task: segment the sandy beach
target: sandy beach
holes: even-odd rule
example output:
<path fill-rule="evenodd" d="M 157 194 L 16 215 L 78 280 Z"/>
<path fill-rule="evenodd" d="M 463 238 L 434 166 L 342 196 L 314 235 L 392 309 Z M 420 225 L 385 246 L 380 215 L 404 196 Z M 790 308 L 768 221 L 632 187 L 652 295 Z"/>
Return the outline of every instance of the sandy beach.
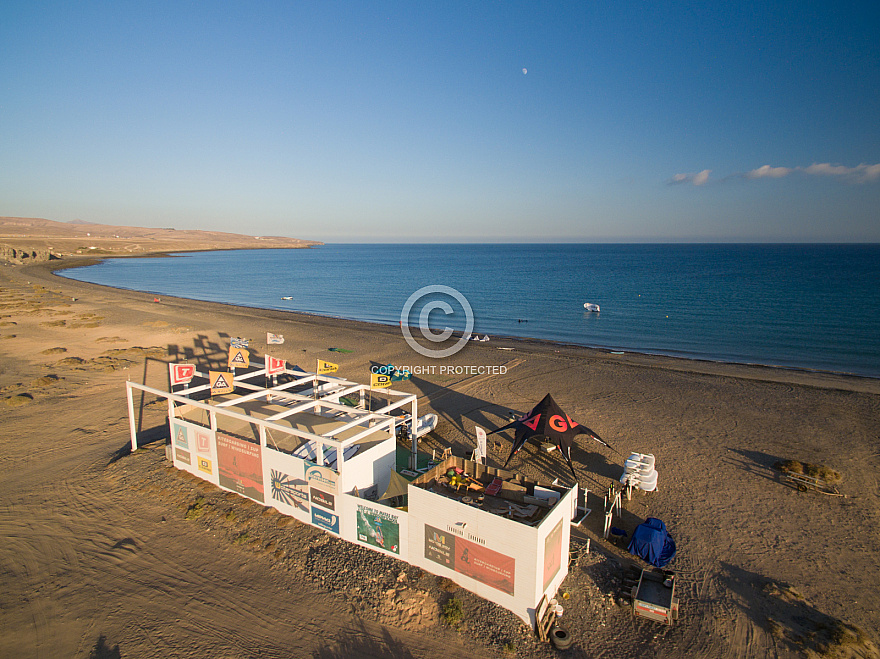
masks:
<path fill-rule="evenodd" d="M 560 653 L 537 640 L 513 615 L 435 577 L 333 538 L 175 470 L 164 459 L 164 406 L 142 399 L 144 447 L 130 455 L 125 380 L 166 388 L 169 360 L 221 364 L 231 336 L 249 337 L 252 354 L 263 355 L 267 331 L 284 335 L 285 343 L 269 352 L 310 370 L 318 359 L 334 360 L 345 378 L 366 382 L 371 365 L 439 366 L 409 349 L 398 328 L 148 295 L 75 282 L 51 274 L 65 260 L 0 267 L 0 459 L 2 463 L 0 543 L 0 655 L 30 657 L 553 657 Z M 440 415 L 439 428 L 422 442 L 422 451 L 451 446 L 456 455 L 470 455 L 475 424 L 491 430 L 506 423 L 508 411 L 526 412 L 548 392 L 570 415 L 608 441 L 616 452 L 582 436 L 572 455 L 593 512 L 573 537 L 592 540 L 592 552 L 574 557 L 566 583 L 565 625 L 575 641 L 570 657 L 877 657 L 880 607 L 871 594 L 880 587 L 880 385 L 877 379 L 599 351 L 538 341 L 497 339 L 468 347 L 442 363 L 448 367 L 505 367 L 505 374 L 427 371 L 396 387 L 419 396 L 419 408 Z M 634 618 L 619 598 L 629 554 L 602 537 L 601 495 L 621 474 L 624 457 L 634 451 L 655 454 L 660 489 L 634 495 L 614 525 L 630 532 L 649 515 L 664 520 L 676 542 L 681 620 L 672 627 Z M 785 459 L 828 465 L 842 474 L 838 496 L 796 490 L 772 466 Z M 511 469 L 550 480 L 571 478 L 564 461 L 529 444 L 510 464 Z M 464 618 L 455 626 L 441 620 L 442 604 L 454 595 L 463 601 Z M 509 453 L 511 436 L 503 433 L 490 446 L 490 465 L 501 466 Z"/>

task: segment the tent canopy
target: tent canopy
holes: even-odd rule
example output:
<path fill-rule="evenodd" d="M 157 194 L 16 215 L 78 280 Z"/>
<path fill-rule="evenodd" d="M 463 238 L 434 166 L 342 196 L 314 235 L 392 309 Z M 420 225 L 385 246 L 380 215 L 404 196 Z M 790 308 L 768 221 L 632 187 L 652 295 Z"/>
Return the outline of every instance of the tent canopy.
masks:
<path fill-rule="evenodd" d="M 497 433 L 509 428 L 515 428 L 515 437 L 510 455 L 505 463 L 505 468 L 511 459 L 525 444 L 531 437 L 545 437 L 557 446 L 564 457 L 576 481 L 577 477 L 571 458 L 571 448 L 574 442 L 574 438 L 579 434 L 586 434 L 607 447 L 612 448 L 594 432 L 590 429 L 572 420 L 553 399 L 548 393 L 527 415 L 490 433 Z"/>
<path fill-rule="evenodd" d="M 633 536 L 628 548 L 630 553 L 640 557 L 652 565 L 659 567 L 665 567 L 676 555 L 676 544 L 668 532 L 664 523 L 656 518 L 650 517 L 635 529 Z"/>
<path fill-rule="evenodd" d="M 391 470 L 389 484 L 385 492 L 378 500 L 381 501 L 394 497 L 407 495 L 409 482 L 395 470 Z"/>

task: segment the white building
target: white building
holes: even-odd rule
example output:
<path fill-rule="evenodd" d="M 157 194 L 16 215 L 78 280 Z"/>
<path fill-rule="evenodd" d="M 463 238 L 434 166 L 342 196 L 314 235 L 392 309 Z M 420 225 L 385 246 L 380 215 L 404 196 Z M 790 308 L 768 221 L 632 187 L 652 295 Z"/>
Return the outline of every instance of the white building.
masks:
<path fill-rule="evenodd" d="M 454 581 L 469 590 L 508 609 L 534 627 L 536 609 L 543 595 L 552 598 L 567 574 L 571 519 L 576 515 L 577 485 L 573 488 L 530 482 L 511 472 L 490 468 L 458 457 L 448 458 L 407 485 L 408 507 L 395 508 L 379 500 L 400 477 L 396 473 L 397 428 L 406 424 L 413 438 L 418 419 L 416 396 L 388 389 L 371 391 L 369 386 L 326 375 L 286 369 L 280 371 L 284 384 L 269 386 L 265 368 L 234 376 L 235 393 L 203 399 L 210 391 L 209 383 L 164 391 L 130 382 L 127 387 L 132 447 L 137 448 L 134 390 L 145 391 L 167 399 L 170 436 L 169 457 L 177 468 L 352 542 L 384 553 Z M 209 381 L 209 376 L 188 365 L 194 382 Z"/>

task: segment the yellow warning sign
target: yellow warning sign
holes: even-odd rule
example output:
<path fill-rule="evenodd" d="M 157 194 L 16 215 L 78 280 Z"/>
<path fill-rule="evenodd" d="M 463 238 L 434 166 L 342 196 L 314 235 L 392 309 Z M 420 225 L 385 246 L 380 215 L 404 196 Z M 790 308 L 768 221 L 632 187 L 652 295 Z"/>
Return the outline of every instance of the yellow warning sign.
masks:
<path fill-rule="evenodd" d="M 317 362 L 317 374 L 324 374 L 333 373 L 338 371 L 338 365 L 318 359 Z"/>
<path fill-rule="evenodd" d="M 228 368 L 245 368 L 249 367 L 249 351 L 245 348 L 236 348 L 232 347 L 229 349 L 228 364 Z"/>
<path fill-rule="evenodd" d="M 373 373 L 371 376 L 371 388 L 387 388 L 392 384 L 392 380 L 390 375 Z"/>
<path fill-rule="evenodd" d="M 234 390 L 234 378 L 232 373 L 214 371 L 210 371 L 209 374 L 210 389 L 212 394 L 223 394 L 232 393 Z"/>

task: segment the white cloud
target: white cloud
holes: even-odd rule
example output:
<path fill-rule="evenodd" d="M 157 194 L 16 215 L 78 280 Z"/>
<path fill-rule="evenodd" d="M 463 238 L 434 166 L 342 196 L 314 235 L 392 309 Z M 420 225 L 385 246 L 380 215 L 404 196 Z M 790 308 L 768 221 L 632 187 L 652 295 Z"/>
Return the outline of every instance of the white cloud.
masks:
<path fill-rule="evenodd" d="M 764 178 L 780 178 L 788 175 L 794 170 L 784 167 L 772 167 L 769 165 L 765 165 L 746 173 L 744 176 L 749 179 Z"/>
<path fill-rule="evenodd" d="M 794 173 L 810 176 L 828 176 L 855 183 L 864 183 L 880 180 L 880 163 L 871 165 L 863 163 L 853 167 L 849 167 L 827 163 L 815 163 L 807 167 L 776 167 L 765 165 L 744 173 L 734 174 L 720 180 L 723 181 L 732 178 L 744 178 L 750 180 L 766 178 L 774 179 L 786 177 Z M 697 173 L 676 174 L 667 182 L 671 185 L 680 184 L 688 184 L 700 186 L 706 183 L 712 170 L 707 169 Z"/>
<path fill-rule="evenodd" d="M 839 165 L 832 165 L 829 163 L 815 163 L 801 170 L 810 175 L 819 175 L 836 176 L 845 178 L 859 182 L 866 182 L 880 179 L 880 164 L 869 165 L 864 163 L 854 167 L 847 167 Z"/>
<path fill-rule="evenodd" d="M 706 183 L 712 170 L 707 169 L 697 173 L 675 174 L 669 182 L 670 185 L 683 184 L 689 183 L 696 186 L 700 186 Z"/>
<path fill-rule="evenodd" d="M 815 163 L 810 166 L 802 170 L 808 174 L 829 175 L 844 175 L 850 173 L 851 169 L 843 166 L 833 166 L 828 163 L 815 164 Z"/>

